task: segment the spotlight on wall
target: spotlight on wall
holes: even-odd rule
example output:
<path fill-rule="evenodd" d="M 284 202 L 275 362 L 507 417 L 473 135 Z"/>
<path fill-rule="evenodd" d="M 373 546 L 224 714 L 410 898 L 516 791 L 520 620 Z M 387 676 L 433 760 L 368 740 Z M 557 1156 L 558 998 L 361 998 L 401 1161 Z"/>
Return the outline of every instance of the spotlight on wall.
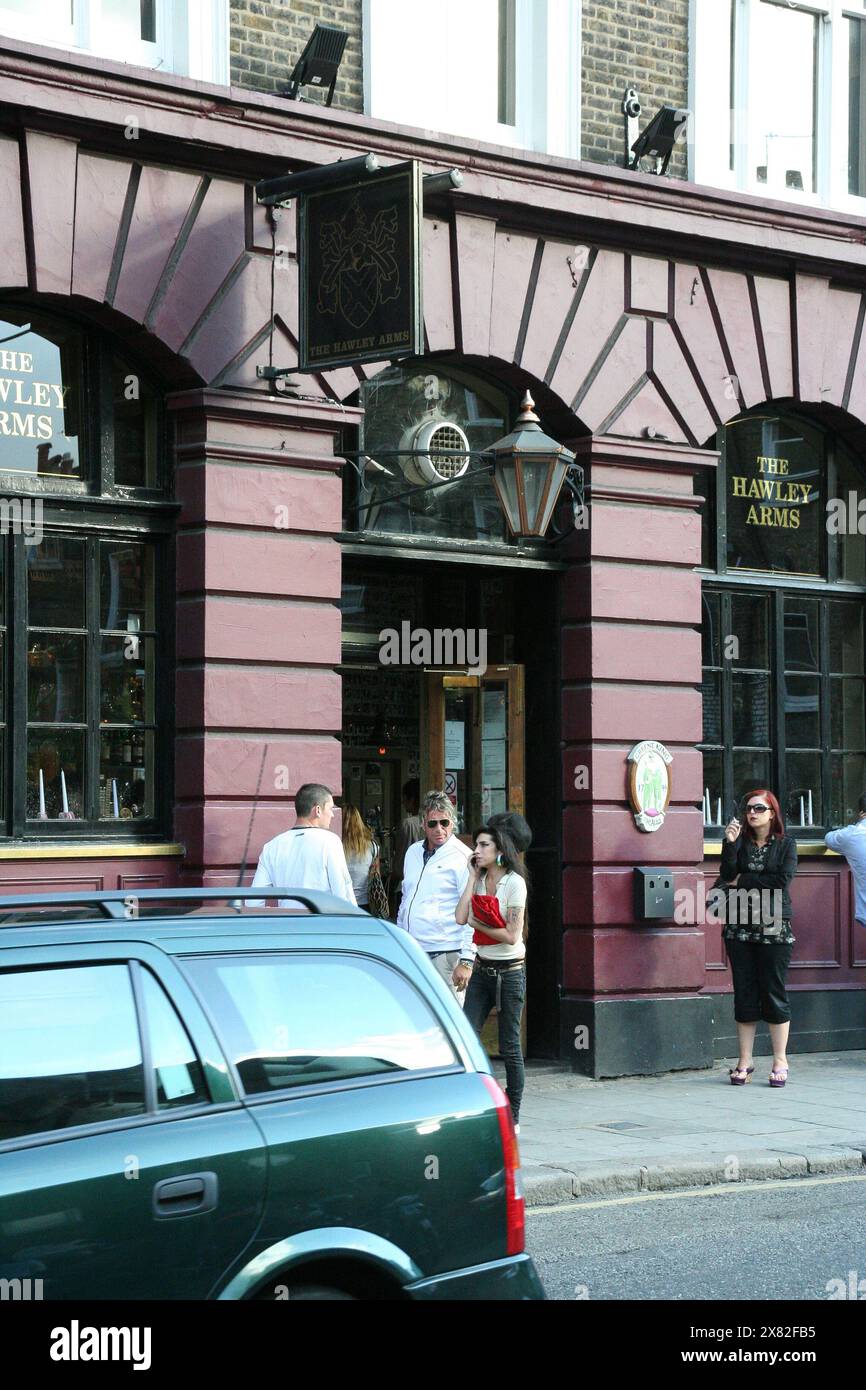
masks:
<path fill-rule="evenodd" d="M 663 105 L 641 133 L 636 135 L 641 108 L 634 88 L 628 88 L 622 106 L 626 121 L 626 166 L 631 169 L 639 169 L 641 159 L 647 157 L 655 158 L 656 163 L 655 174 L 666 175 L 675 144 L 685 139 L 691 113 L 687 110 Z"/>
<path fill-rule="evenodd" d="M 332 104 L 338 71 L 348 38 L 348 32 L 334 26 L 317 23 L 293 71 L 284 95 L 293 100 L 300 99 L 300 87 L 313 86 L 321 90 L 328 86 L 327 96 L 323 104 L 328 106 Z"/>

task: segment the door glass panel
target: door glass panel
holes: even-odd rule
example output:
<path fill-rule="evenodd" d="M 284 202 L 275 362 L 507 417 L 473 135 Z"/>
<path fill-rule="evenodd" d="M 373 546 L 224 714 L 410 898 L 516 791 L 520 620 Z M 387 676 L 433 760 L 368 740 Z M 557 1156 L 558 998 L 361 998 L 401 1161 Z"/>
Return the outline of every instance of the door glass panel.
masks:
<path fill-rule="evenodd" d="M 145 1113 L 144 1076 L 136 1015 L 128 970 L 119 964 L 0 973 L 0 1141 L 28 1134 L 103 1122 Z"/>
<path fill-rule="evenodd" d="M 156 1083 L 158 1108 L 167 1109 L 208 1101 L 209 1097 L 202 1068 L 183 1025 L 160 984 L 148 971 L 143 970 L 141 979 Z"/>
<path fill-rule="evenodd" d="M 481 820 L 508 809 L 508 686 L 503 683 L 494 685 L 485 684 L 482 691 Z"/>
<path fill-rule="evenodd" d="M 396 1074 L 449 1067 L 456 1061 L 449 1041 L 425 1002 L 399 973 L 367 958 L 301 953 L 291 956 L 272 956 L 261 959 L 188 959 L 183 965 L 203 993 L 218 1020 L 222 1034 L 247 1094 L 260 1094 L 288 1087 L 341 1081 L 360 1076 Z"/>
<path fill-rule="evenodd" d="M 480 818 L 480 812 L 473 807 L 472 800 L 475 793 L 472 762 L 472 726 L 474 715 L 474 690 L 445 685 L 445 789 L 455 806 L 458 821 L 456 834 L 472 833 L 473 813 Z"/>

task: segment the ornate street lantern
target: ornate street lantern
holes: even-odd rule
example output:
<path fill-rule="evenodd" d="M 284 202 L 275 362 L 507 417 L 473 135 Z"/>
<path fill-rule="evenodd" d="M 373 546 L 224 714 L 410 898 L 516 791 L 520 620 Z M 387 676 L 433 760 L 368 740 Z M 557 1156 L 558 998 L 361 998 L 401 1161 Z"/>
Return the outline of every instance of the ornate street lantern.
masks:
<path fill-rule="evenodd" d="M 531 394 L 527 390 L 515 430 L 484 452 L 493 460 L 493 479 L 501 506 L 512 534 L 519 537 L 542 537 L 546 534 L 563 486 L 567 481 L 574 495 L 582 497 L 582 472 L 576 464 L 574 454 L 542 431 Z"/>

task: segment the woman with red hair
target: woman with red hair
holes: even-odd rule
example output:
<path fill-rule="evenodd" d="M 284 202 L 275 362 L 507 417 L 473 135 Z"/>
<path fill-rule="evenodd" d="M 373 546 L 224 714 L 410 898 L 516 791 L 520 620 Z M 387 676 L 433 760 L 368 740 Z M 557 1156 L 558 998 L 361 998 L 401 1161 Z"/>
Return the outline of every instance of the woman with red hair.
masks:
<path fill-rule="evenodd" d="M 767 788 L 750 792 L 744 798 L 745 827 L 734 817 L 725 828 L 719 884 L 738 891 L 728 893 L 723 935 L 732 972 L 739 1054 L 737 1067 L 730 1072 L 731 1085 L 743 1085 L 750 1081 L 754 1070 L 752 1058 L 757 1023 L 761 1018 L 768 1023 L 773 1050 L 773 1064 L 769 1079 L 770 1087 L 783 1088 L 788 1078 L 787 1043 L 790 1024 L 790 1010 L 786 990 L 786 978 L 795 939 L 792 933 L 789 886 L 797 870 L 796 841 L 786 833 L 778 799 Z"/>

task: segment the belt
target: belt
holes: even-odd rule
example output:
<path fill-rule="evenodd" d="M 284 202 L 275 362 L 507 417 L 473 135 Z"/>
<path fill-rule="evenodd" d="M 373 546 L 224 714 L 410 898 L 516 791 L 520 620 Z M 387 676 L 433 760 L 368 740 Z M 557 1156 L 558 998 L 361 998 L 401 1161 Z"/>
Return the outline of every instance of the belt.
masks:
<path fill-rule="evenodd" d="M 477 959 L 475 965 L 475 969 L 493 976 L 513 969 L 522 968 L 525 964 L 525 957 L 517 961 L 508 961 L 489 965 Z"/>
<path fill-rule="evenodd" d="M 427 952 L 428 956 L 431 960 L 438 958 L 444 955 L 448 955 L 459 951 L 459 947 L 452 948 L 431 952 Z"/>

